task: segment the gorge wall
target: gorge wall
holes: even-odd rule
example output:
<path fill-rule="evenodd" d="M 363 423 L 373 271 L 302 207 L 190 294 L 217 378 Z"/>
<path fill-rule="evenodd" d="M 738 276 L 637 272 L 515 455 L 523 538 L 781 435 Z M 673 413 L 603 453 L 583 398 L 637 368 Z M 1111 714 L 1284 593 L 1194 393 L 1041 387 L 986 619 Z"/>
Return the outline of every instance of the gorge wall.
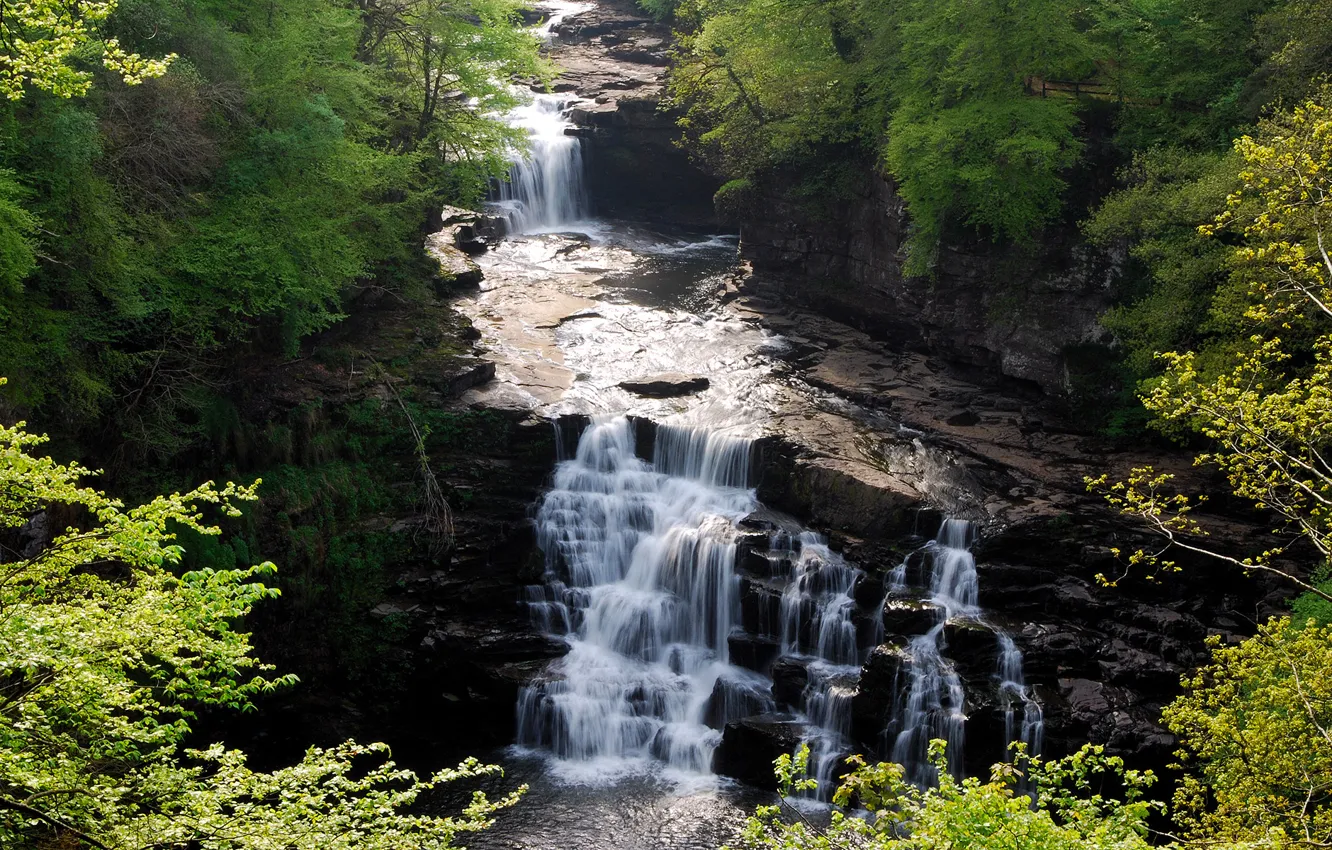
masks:
<path fill-rule="evenodd" d="M 742 253 L 758 275 L 786 280 L 785 296 L 865 332 L 893 347 L 921 352 L 998 377 L 1034 384 L 1047 394 L 1059 395 L 1069 390 L 1068 350 L 1076 345 L 1107 341 L 1097 319 L 1110 305 L 1110 288 L 1120 259 L 1081 243 L 1074 227 L 1046 231 L 1032 248 L 999 246 L 974 239 L 943 244 L 928 278 L 903 275 L 903 245 L 910 226 L 904 203 L 890 179 L 866 165 L 850 197 L 829 199 L 815 212 L 774 192 L 763 192 L 747 205 L 762 214 L 741 214 Z"/>

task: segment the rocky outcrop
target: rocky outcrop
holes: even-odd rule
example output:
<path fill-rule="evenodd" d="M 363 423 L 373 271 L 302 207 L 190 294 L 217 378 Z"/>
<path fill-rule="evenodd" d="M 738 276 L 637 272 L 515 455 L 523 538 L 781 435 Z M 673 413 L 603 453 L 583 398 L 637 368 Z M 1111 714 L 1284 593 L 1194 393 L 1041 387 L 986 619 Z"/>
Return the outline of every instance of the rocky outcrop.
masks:
<path fill-rule="evenodd" d="M 1096 319 L 1109 307 L 1110 283 L 1117 269 L 1117 259 L 1078 242 L 1074 229 L 1050 231 L 1034 255 L 976 240 L 944 244 L 927 279 L 903 275 L 903 245 L 910 225 L 904 204 L 892 181 L 868 166 L 850 197 L 829 201 L 816 213 L 774 192 L 762 192 L 741 216 L 742 253 L 752 263 L 756 276 L 785 280 L 784 295 L 870 334 L 894 349 L 920 351 L 990 374 L 993 378 L 1024 381 L 1048 393 L 1062 394 L 1069 388 L 1067 366 L 1069 348 L 1106 341 Z"/>
<path fill-rule="evenodd" d="M 776 782 L 773 771 L 773 762 L 778 756 L 792 754 L 802 742 L 807 731 L 805 723 L 793 714 L 769 713 L 731 722 L 725 728 L 722 741 L 715 754 L 713 767 L 714 771 L 761 788 L 776 789 Z"/>
<path fill-rule="evenodd" d="M 445 206 L 440 213 L 440 229 L 428 236 L 424 244 L 425 252 L 437 265 L 437 280 L 447 286 L 472 287 L 479 285 L 483 278 L 483 271 L 470 255 L 484 251 L 486 246 L 485 239 L 476 232 L 484 217 L 476 212 Z"/>
<path fill-rule="evenodd" d="M 591 9 L 567 17 L 554 29 L 559 41 L 552 45 L 551 56 L 563 69 L 552 90 L 569 94 L 572 119 L 584 141 L 584 154 L 590 193 L 598 215 L 683 223 L 710 223 L 715 220 L 711 200 L 720 182 L 701 171 L 675 143 L 680 134 L 675 115 L 660 109 L 671 41 L 670 26 L 650 19 L 633 0 L 604 0 Z"/>

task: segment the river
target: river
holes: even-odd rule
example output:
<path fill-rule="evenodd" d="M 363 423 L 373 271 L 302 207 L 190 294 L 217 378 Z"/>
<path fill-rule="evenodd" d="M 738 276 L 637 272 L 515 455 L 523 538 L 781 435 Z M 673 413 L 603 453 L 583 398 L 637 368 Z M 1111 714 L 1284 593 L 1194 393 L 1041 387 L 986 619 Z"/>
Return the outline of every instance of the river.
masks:
<path fill-rule="evenodd" d="M 524 688 L 515 708 L 519 740 L 493 757 L 531 788 L 525 801 L 470 846 L 513 848 L 705 848 L 734 839 L 745 814 L 768 795 L 720 776 L 770 764 L 772 752 L 756 753 L 744 735 L 811 746 L 811 775 L 820 780 L 810 805 L 829 796 L 846 754 L 866 747 L 905 763 L 914 780 L 933 781 L 923 755 L 929 738 L 946 738 L 960 765 L 967 708 L 962 680 L 947 658 L 949 628 L 984 630 L 996 647 L 988 673 L 1007 736 L 1040 747 L 1040 708 L 1023 684 L 1021 654 L 977 607 L 973 523 L 950 519 L 928 530 L 897 569 L 868 571 L 845 557 L 821 534 L 762 505 L 756 493 L 763 436 L 798 437 L 833 456 L 865 453 L 859 437 L 897 428 L 879 414 L 809 384 L 788 366 L 802 340 L 765 329 L 759 317 L 732 302 L 734 280 L 741 272 L 734 234 L 598 219 L 585 189 L 581 145 L 566 116 L 573 103 L 560 95 L 538 94 L 510 116 L 532 139 L 492 206 L 507 222 L 510 236 L 480 258 L 486 280 L 457 304 L 479 330 L 497 379 L 468 393 L 461 402 L 475 407 L 517 409 L 550 419 L 578 415 L 582 432 L 562 435 L 552 485 L 532 511 L 546 568 L 542 582 L 525 588 L 523 602 L 535 627 L 568 643 L 569 651 Z M 892 699 L 871 720 L 856 716 L 862 668 L 883 679 L 890 667 Z M 588 7 L 566 3 L 553 9 L 557 18 Z"/>

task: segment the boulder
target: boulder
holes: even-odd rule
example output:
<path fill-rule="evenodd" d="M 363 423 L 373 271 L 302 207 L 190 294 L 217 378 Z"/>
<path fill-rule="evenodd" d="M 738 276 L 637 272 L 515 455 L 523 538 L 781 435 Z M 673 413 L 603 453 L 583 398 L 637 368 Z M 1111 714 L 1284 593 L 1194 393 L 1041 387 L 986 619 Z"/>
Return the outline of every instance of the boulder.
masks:
<path fill-rule="evenodd" d="M 427 236 L 425 244 L 426 253 L 437 263 L 439 279 L 444 283 L 459 286 L 474 286 L 479 285 L 484 276 L 480 266 L 455 244 L 455 234 L 453 226 Z"/>
<path fill-rule="evenodd" d="M 793 753 L 803 741 L 807 733 L 807 726 L 799 717 L 790 714 L 771 713 L 729 722 L 724 729 L 721 743 L 714 756 L 713 771 L 761 788 L 776 790 L 776 779 L 773 772 L 773 762 L 780 755 Z"/>
<path fill-rule="evenodd" d="M 707 389 L 711 384 L 708 378 L 700 376 L 690 376 L 677 373 L 664 373 L 662 374 L 633 381 L 624 381 L 619 384 L 620 388 L 636 395 L 653 398 L 670 398 L 690 395 Z"/>
<path fill-rule="evenodd" d="M 987 680 L 996 674 L 1001 650 L 995 632 L 987 625 L 978 621 L 957 619 L 944 624 L 942 654 L 952 662 L 960 675 L 965 679 L 973 681 Z"/>
<path fill-rule="evenodd" d="M 884 628 L 886 634 L 908 637 L 926 634 L 937 625 L 945 616 L 942 607 L 932 602 L 920 600 L 894 597 L 884 600 L 881 615 Z"/>
<path fill-rule="evenodd" d="M 771 669 L 772 684 L 772 694 L 778 706 L 798 710 L 803 709 L 803 694 L 809 681 L 808 660 L 787 656 L 778 659 Z"/>
<path fill-rule="evenodd" d="M 784 582 L 780 580 L 758 579 L 748 576 L 741 576 L 739 586 L 741 614 L 741 623 L 744 629 L 752 634 L 776 638 L 781 636 L 781 605 Z"/>
<path fill-rule="evenodd" d="M 704 711 L 704 723 L 711 728 L 721 730 L 730 722 L 752 716 L 771 712 L 775 708 L 770 685 L 759 675 L 742 675 L 726 674 L 717 679 Z"/>
<path fill-rule="evenodd" d="M 737 570 L 742 573 L 759 578 L 770 578 L 781 573 L 784 562 L 772 559 L 766 550 L 757 550 L 742 543 L 737 553 Z"/>
<path fill-rule="evenodd" d="M 884 644 L 874 648 L 862 669 L 856 693 L 852 698 L 852 733 L 856 739 L 874 746 L 879 746 L 879 737 L 904 690 L 911 661 L 908 651 L 902 647 Z"/>
<path fill-rule="evenodd" d="M 780 643 L 776 639 L 740 633 L 728 636 L 728 649 L 731 663 L 759 673 L 767 674 L 773 663 L 780 654 Z"/>

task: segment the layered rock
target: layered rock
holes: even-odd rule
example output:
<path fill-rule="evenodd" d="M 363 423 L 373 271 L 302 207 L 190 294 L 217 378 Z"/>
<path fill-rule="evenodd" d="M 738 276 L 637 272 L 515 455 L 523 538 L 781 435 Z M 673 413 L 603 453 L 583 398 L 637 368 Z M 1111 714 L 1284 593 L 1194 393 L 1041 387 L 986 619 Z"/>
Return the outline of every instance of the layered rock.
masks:
<path fill-rule="evenodd" d="M 920 351 L 1006 379 L 1028 382 L 1047 393 L 1062 394 L 1068 390 L 1069 349 L 1108 341 L 1097 320 L 1110 305 L 1110 286 L 1122 259 L 1080 243 L 1074 230 L 1046 233 L 1037 253 L 1029 254 L 973 239 L 944 244 L 927 279 L 903 274 L 904 242 L 910 226 L 904 203 L 892 181 L 868 166 L 850 197 L 830 201 L 816 214 L 772 192 L 749 205 L 760 212 L 741 215 L 742 251 L 758 274 L 790 279 L 787 296 L 888 343 L 892 349 Z"/>
<path fill-rule="evenodd" d="M 553 29 L 558 40 L 551 47 L 551 57 L 561 66 L 561 75 L 552 88 L 571 97 L 571 118 L 583 138 L 588 184 L 597 213 L 604 216 L 684 223 L 709 223 L 715 220 L 710 199 L 720 183 L 693 164 L 686 153 L 674 143 L 681 135 L 674 115 L 661 109 L 671 36 L 670 26 L 647 17 L 633 0 L 604 0 L 588 11 L 570 15 Z"/>

